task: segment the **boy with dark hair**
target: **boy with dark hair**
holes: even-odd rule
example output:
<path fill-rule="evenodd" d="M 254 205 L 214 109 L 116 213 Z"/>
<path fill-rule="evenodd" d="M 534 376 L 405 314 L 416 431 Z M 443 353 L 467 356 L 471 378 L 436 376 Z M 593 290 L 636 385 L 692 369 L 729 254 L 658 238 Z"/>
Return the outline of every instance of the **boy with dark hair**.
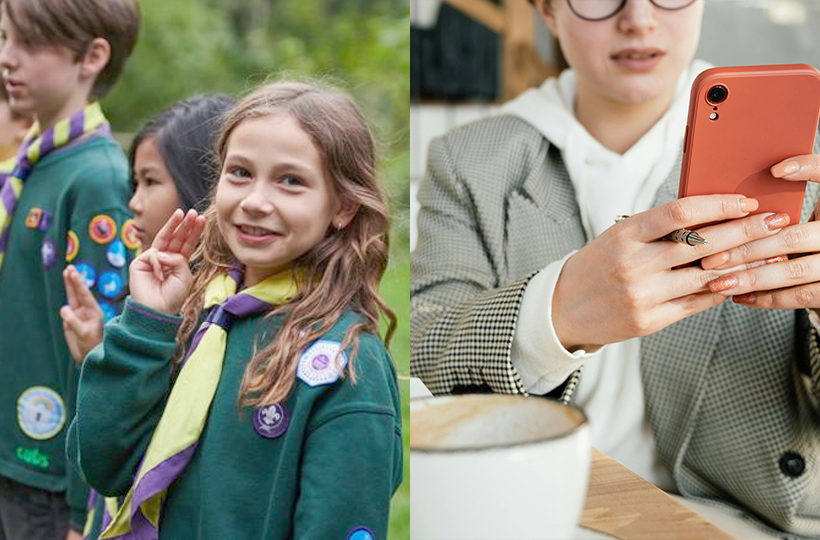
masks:
<path fill-rule="evenodd" d="M 80 539 L 88 490 L 75 472 L 67 469 L 65 458 L 65 430 L 74 412 L 78 371 L 67 350 L 59 310 L 67 302 L 61 272 L 71 262 L 83 276 L 108 318 L 116 313 L 127 279 L 127 264 L 136 243 L 127 208 L 130 186 L 127 162 L 118 144 L 110 137 L 110 129 L 98 102 L 116 81 L 136 42 L 140 19 L 136 0 L 0 0 L 0 68 L 12 108 L 20 114 L 32 114 L 37 124 L 22 143 L 12 173 L 0 176 L 0 540 Z"/>

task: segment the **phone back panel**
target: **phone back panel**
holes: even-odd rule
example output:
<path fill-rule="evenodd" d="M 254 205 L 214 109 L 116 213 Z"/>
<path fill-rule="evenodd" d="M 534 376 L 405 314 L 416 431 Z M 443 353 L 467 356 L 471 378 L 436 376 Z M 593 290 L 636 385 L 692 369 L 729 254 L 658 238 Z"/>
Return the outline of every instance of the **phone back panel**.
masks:
<path fill-rule="evenodd" d="M 780 212 L 789 214 L 792 223 L 799 222 L 806 183 L 774 178 L 769 171 L 772 166 L 787 158 L 811 153 L 820 115 L 820 72 L 809 65 L 786 65 L 713 68 L 705 71 L 696 78 L 691 91 L 680 183 L 679 196 L 734 193 L 756 198 L 761 205 L 755 213 Z M 718 84 L 727 89 L 725 100 L 716 104 L 707 101 L 707 93 Z"/>

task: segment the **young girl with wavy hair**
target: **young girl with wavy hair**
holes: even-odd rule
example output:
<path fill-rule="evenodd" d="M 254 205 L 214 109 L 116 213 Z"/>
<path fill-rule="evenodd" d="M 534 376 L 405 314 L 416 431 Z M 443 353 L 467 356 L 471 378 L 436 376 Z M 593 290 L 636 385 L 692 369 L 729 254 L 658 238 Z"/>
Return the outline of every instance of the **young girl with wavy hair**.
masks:
<path fill-rule="evenodd" d="M 239 102 L 225 117 L 218 142 L 221 172 L 211 206 L 200 217 L 195 210 L 175 212 L 146 251 L 131 264 L 131 292 L 121 317 L 106 325 L 103 347 L 92 350 L 83 366 L 76 417 L 69 431 L 68 452 L 91 486 L 109 498 L 99 538 L 231 539 L 342 538 L 356 540 L 386 538 L 390 499 L 402 478 L 401 416 L 394 366 L 377 331 L 381 317 L 387 320 L 386 344 L 395 328 L 395 317 L 378 296 L 377 287 L 387 264 L 389 219 L 384 196 L 376 174 L 374 141 L 360 112 L 346 93 L 309 84 L 282 82 L 261 87 Z"/>

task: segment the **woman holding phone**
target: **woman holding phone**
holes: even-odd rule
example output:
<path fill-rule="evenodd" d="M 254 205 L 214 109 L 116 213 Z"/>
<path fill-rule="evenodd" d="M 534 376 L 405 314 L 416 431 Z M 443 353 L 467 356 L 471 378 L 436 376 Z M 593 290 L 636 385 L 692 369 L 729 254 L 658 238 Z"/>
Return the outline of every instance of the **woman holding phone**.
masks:
<path fill-rule="evenodd" d="M 771 164 L 774 177 L 810 181 L 801 224 L 790 224 L 787 214 L 749 214 L 758 208 L 757 200 L 737 195 L 712 195 L 676 199 L 689 93 L 693 79 L 710 65 L 694 59 L 700 33 L 704 2 L 689 0 L 534 0 L 537 11 L 558 41 L 571 69 L 507 104 L 502 115 L 460 127 L 430 144 L 427 173 L 419 191 L 419 241 L 412 258 L 411 311 L 411 369 L 434 393 L 495 392 L 549 395 L 582 406 L 590 417 L 593 445 L 662 488 L 740 510 L 766 527 L 805 536 L 820 534 L 820 471 L 817 466 L 820 377 L 816 309 L 820 307 L 820 224 L 810 221 L 820 183 L 820 155 L 804 155 Z M 715 222 L 697 232 L 709 242 L 692 246 L 661 239 L 674 231 Z M 785 262 L 782 254 L 808 254 Z M 632 216 L 615 224 L 617 215 Z"/>

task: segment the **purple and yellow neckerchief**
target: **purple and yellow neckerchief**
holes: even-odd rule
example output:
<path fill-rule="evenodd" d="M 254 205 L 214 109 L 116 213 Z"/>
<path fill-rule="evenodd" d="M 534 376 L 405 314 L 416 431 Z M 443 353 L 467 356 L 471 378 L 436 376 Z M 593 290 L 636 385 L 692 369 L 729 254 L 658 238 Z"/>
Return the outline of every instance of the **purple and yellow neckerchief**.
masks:
<path fill-rule="evenodd" d="M 8 240 L 9 232 L 14 212 L 23 190 L 24 183 L 36 162 L 52 151 L 68 144 L 83 136 L 96 131 L 110 132 L 110 127 L 98 102 L 93 102 L 82 110 L 70 117 L 61 120 L 41 134 L 38 124 L 34 124 L 26 136 L 18 151 L 13 169 L 10 173 L 0 172 L 0 268 L 2 268 L 3 257 Z"/>
<path fill-rule="evenodd" d="M 266 311 L 293 298 L 297 292 L 297 279 L 293 271 L 286 271 L 275 275 L 237 294 L 238 284 L 242 282 L 242 268 L 233 268 L 227 273 L 216 277 L 206 286 L 204 308 L 210 310 L 207 317 L 194 336 L 183 365 L 171 391 L 167 403 L 140 465 L 131 488 L 99 538 L 103 539 L 158 540 L 160 516 L 167 488 L 181 475 L 197 448 L 221 374 L 227 339 L 227 330 L 234 319 Z"/>

